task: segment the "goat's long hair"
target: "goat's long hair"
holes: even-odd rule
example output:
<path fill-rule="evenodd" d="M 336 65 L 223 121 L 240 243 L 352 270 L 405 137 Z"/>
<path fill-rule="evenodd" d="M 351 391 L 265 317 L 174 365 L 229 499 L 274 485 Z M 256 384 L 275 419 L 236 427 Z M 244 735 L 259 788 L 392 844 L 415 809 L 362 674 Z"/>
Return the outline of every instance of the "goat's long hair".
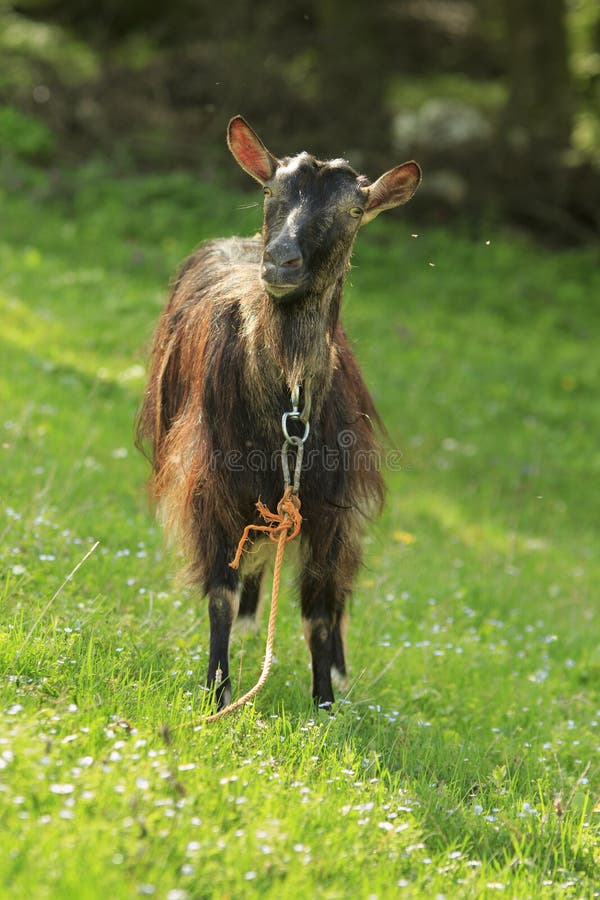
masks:
<path fill-rule="evenodd" d="M 374 427 L 381 423 L 337 316 L 321 326 L 323 341 L 309 340 L 308 329 L 315 330 L 310 312 L 291 314 L 277 310 L 260 283 L 257 262 L 261 254 L 259 238 L 208 242 L 182 265 L 153 339 L 149 380 L 137 424 L 137 441 L 152 461 L 151 491 L 169 538 L 182 546 L 189 565 L 188 575 L 207 588 L 214 559 L 234 548 L 245 524 L 256 520 L 255 503 L 259 497 L 273 509 L 283 491 L 279 452 L 282 443 L 281 414 L 289 408 L 289 384 L 300 358 L 312 388 L 311 432 L 306 445 L 301 493 L 304 537 L 310 542 L 313 557 L 326 561 L 333 542 L 348 543 L 345 564 L 351 577 L 357 567 L 360 553 L 356 537 L 364 518 L 381 507 L 384 491 L 380 470 L 380 447 Z"/>

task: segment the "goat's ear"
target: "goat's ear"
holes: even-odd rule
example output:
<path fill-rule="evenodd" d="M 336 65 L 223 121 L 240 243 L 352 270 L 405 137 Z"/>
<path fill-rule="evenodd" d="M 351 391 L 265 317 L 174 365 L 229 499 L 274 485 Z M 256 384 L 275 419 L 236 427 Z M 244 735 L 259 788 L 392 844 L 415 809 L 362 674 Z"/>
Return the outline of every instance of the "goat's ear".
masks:
<path fill-rule="evenodd" d="M 241 168 L 254 178 L 262 185 L 273 176 L 279 162 L 267 149 L 260 139 L 242 116 L 238 115 L 231 119 L 228 126 L 227 137 L 228 147 Z"/>
<path fill-rule="evenodd" d="M 421 181 L 421 169 L 415 161 L 409 161 L 387 172 L 371 185 L 364 189 L 366 200 L 365 210 L 362 220 L 362 224 L 366 224 L 378 215 L 382 211 L 396 207 L 409 201 L 417 189 Z"/>

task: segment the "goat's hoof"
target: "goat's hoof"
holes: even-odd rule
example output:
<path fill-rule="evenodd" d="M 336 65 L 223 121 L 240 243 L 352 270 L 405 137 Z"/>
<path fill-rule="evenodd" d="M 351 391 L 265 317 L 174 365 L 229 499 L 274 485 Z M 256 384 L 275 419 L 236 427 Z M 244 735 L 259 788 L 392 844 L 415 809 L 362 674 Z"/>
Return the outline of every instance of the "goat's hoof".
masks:
<path fill-rule="evenodd" d="M 227 685 L 222 688 L 223 689 L 218 689 L 216 694 L 217 702 L 217 707 L 218 711 L 222 710 L 230 704 L 232 700 L 232 695 L 231 688 Z"/>

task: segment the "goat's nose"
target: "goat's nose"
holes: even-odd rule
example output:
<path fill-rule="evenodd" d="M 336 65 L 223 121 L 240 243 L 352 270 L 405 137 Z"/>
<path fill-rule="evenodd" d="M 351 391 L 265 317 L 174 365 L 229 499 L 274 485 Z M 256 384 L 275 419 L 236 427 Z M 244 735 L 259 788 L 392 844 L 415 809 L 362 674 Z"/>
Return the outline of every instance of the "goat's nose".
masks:
<path fill-rule="evenodd" d="M 288 245 L 286 246 L 266 248 L 264 255 L 264 261 L 281 268 L 300 268 L 304 262 L 300 250 L 297 246 L 292 246 Z"/>

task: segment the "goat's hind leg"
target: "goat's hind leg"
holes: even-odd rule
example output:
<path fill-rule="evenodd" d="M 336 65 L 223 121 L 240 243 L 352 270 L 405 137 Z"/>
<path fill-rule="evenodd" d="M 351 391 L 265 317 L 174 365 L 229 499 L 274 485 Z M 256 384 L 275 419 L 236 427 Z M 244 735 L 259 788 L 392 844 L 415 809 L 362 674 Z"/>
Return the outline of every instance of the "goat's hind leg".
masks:
<path fill-rule="evenodd" d="M 250 628 L 256 624 L 261 597 L 261 589 L 264 571 L 264 567 L 261 568 L 243 577 L 243 584 L 241 592 L 238 616 L 238 622 L 241 628 Z"/>
<path fill-rule="evenodd" d="M 333 645 L 333 668 L 336 679 L 337 686 L 344 690 L 347 689 L 347 673 L 345 643 L 345 636 L 347 625 L 347 614 L 344 608 L 341 612 L 338 611 L 337 617 L 334 625 L 332 637 Z"/>

